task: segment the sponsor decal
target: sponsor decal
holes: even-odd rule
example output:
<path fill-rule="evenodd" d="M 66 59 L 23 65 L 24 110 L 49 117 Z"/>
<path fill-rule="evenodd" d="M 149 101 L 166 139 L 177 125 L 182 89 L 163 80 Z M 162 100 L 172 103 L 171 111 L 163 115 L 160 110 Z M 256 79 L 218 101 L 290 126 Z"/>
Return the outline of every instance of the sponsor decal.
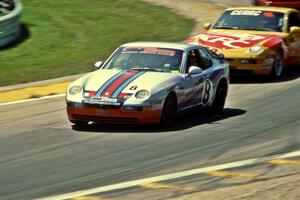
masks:
<path fill-rule="evenodd" d="M 132 86 L 128 89 L 131 90 L 137 90 L 138 88 L 138 86 Z"/>
<path fill-rule="evenodd" d="M 212 47 L 220 49 L 230 49 L 247 48 L 258 44 L 269 38 L 274 38 L 274 36 L 263 35 L 245 34 L 247 33 L 241 34 L 220 33 L 211 33 L 205 32 L 196 37 L 196 42 L 198 39 L 198 43 L 202 44 L 203 45 Z"/>
<path fill-rule="evenodd" d="M 272 12 L 265 12 L 262 14 L 266 17 L 271 18 L 275 17 L 274 13 Z"/>
<path fill-rule="evenodd" d="M 276 16 L 275 15 L 274 12 L 270 11 L 266 11 L 254 10 L 235 10 L 231 12 L 230 15 L 235 16 L 255 16 L 253 17 L 263 16 L 268 18 L 272 18 Z"/>
<path fill-rule="evenodd" d="M 109 109 L 96 109 L 96 114 L 103 116 L 104 115 L 109 115 Z"/>
<path fill-rule="evenodd" d="M 211 99 L 213 95 L 213 84 L 210 79 L 207 79 L 204 83 L 203 89 L 202 100 L 202 104 L 206 105 L 207 104 L 212 101 L 211 100 Z"/>
<path fill-rule="evenodd" d="M 147 54 L 159 55 L 168 56 L 175 56 L 176 52 L 176 51 L 168 49 L 157 48 L 151 47 L 125 47 L 122 53 L 124 53 Z"/>
<path fill-rule="evenodd" d="M 235 10 L 231 12 L 230 15 L 245 16 L 260 16 L 263 12 L 264 11 L 252 10 Z"/>
<path fill-rule="evenodd" d="M 119 98 L 115 98 L 100 96 L 93 96 L 84 100 L 83 99 L 83 103 L 87 104 L 98 105 L 110 105 L 119 106 L 123 104 L 125 100 L 129 98 L 132 94 L 125 93 L 121 93 L 118 97 Z"/>
<path fill-rule="evenodd" d="M 105 97 L 94 96 L 89 99 L 90 100 L 85 100 L 84 103 L 92 104 L 97 105 L 113 105 L 118 106 L 122 104 L 124 100 L 122 99 L 117 99 L 106 97 Z"/>

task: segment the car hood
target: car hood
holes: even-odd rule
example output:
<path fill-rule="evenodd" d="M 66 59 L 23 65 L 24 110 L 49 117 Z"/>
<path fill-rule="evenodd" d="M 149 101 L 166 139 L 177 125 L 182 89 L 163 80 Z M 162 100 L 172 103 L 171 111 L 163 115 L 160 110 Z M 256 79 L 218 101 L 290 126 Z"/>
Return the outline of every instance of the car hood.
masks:
<path fill-rule="evenodd" d="M 163 88 L 166 89 L 176 84 L 180 79 L 179 72 L 175 73 L 157 72 L 148 71 L 142 70 L 114 70 L 102 69 L 95 72 L 88 77 L 84 82 L 83 86 L 85 91 L 90 91 L 94 92 L 94 95 L 100 96 L 104 96 L 114 98 L 123 98 L 129 94 L 133 94 L 140 90 L 146 89 L 153 93 Z"/>
<path fill-rule="evenodd" d="M 283 39 L 288 34 L 276 32 L 252 31 L 232 30 L 212 29 L 202 33 L 193 37 L 189 38 L 186 42 L 190 44 L 196 44 L 212 48 L 218 49 L 222 53 L 226 54 L 228 52 L 232 52 L 243 53 L 249 48 L 254 46 L 259 45 L 265 48 L 271 48 L 281 43 Z"/>

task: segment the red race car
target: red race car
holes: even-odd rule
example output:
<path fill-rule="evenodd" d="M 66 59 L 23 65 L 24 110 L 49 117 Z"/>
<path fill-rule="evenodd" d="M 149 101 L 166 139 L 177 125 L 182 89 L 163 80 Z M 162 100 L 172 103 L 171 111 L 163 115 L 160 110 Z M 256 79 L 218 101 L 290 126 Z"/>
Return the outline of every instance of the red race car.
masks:
<path fill-rule="evenodd" d="M 252 4 L 258 6 L 268 6 L 283 7 L 287 7 L 291 8 L 300 9 L 300 0 L 252 0 Z"/>

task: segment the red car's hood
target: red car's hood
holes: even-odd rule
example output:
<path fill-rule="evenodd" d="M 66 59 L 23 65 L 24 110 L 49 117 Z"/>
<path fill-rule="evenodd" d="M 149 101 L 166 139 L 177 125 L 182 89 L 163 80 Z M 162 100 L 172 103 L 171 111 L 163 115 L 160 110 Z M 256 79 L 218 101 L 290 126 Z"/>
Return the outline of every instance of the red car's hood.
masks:
<path fill-rule="evenodd" d="M 224 50 L 244 48 L 249 48 L 256 45 L 260 45 L 268 48 L 277 44 L 282 41 L 282 36 L 278 34 L 273 34 L 251 31 L 254 33 L 250 33 L 243 31 L 219 31 L 210 30 L 196 36 L 189 38 L 186 42 L 190 44 L 199 44 L 201 45 Z"/>

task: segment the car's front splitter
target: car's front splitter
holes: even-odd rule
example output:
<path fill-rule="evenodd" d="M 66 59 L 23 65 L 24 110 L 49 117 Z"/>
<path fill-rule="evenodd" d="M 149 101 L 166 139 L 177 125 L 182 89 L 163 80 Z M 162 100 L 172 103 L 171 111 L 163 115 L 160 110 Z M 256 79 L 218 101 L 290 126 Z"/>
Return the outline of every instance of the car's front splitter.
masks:
<path fill-rule="evenodd" d="M 68 117 L 70 121 L 88 121 L 104 123 L 114 123 L 137 124 L 158 123 L 160 122 L 161 114 L 161 110 L 138 111 L 125 111 L 121 109 L 94 108 L 87 107 L 85 106 L 78 107 L 67 106 L 67 111 Z"/>

